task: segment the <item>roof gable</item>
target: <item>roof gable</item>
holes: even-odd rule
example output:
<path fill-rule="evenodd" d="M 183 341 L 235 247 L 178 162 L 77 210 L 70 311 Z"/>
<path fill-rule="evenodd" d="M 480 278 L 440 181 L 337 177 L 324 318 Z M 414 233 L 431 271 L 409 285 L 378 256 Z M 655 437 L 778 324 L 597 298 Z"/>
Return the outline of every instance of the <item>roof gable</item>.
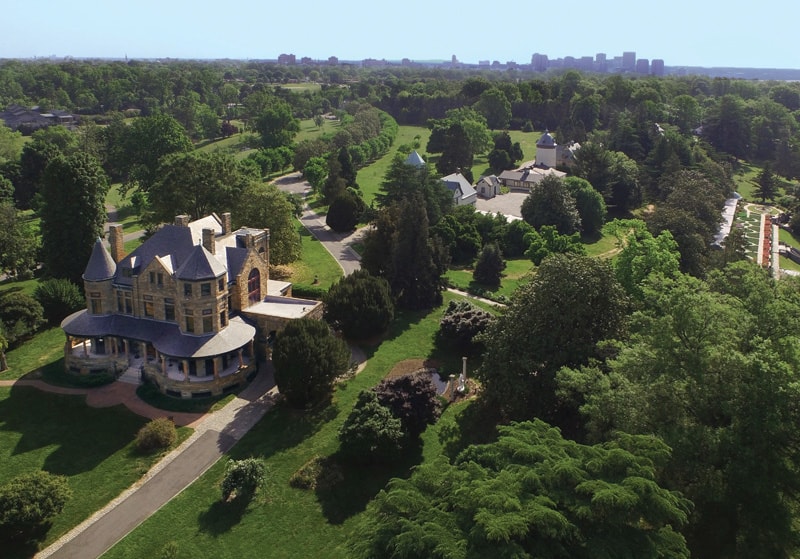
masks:
<path fill-rule="evenodd" d="M 178 269 L 176 275 L 178 279 L 191 281 L 207 279 L 213 279 L 225 274 L 226 270 L 219 260 L 201 245 L 196 245 L 188 258 Z"/>

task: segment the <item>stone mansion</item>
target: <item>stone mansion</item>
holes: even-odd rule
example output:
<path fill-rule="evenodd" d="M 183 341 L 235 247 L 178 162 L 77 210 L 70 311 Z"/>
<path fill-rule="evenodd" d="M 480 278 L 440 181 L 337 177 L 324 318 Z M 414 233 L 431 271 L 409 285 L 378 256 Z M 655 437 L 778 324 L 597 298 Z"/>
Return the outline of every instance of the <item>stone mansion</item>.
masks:
<path fill-rule="evenodd" d="M 219 217 L 213 214 L 194 221 L 187 216 L 177 216 L 174 224 L 164 226 L 130 254 L 124 255 L 122 225 L 111 225 L 109 233 L 110 253 L 98 238 L 83 275 L 87 308 L 65 318 L 61 325 L 67 337 L 65 348 L 65 366 L 69 372 L 81 374 L 108 372 L 116 374 L 131 369 L 139 371 L 169 396 L 187 398 L 221 394 L 236 389 L 255 374 L 258 360 L 266 358 L 270 341 L 289 320 L 305 317 L 322 318 L 322 302 L 291 297 L 291 283 L 269 280 L 269 230 L 242 228 L 232 231 L 230 212 Z"/>

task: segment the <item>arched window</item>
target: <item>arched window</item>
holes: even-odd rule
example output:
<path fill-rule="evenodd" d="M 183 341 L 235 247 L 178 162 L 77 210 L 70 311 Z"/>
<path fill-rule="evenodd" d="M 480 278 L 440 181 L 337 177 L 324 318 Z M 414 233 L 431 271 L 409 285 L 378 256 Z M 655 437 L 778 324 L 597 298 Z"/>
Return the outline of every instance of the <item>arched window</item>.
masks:
<path fill-rule="evenodd" d="M 260 272 L 257 268 L 253 268 L 249 274 L 248 279 L 248 300 L 250 304 L 258 303 L 261 299 L 260 284 Z"/>

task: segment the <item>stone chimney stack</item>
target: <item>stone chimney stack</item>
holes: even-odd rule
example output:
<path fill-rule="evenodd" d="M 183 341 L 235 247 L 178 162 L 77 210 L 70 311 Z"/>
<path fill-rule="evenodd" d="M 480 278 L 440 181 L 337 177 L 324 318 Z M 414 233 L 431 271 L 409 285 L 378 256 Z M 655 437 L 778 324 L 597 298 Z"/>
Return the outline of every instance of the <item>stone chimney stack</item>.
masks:
<path fill-rule="evenodd" d="M 184 227 L 188 227 L 190 219 L 189 216 L 184 214 L 185 215 L 179 215 L 175 216 L 175 218 L 174 225 Z"/>
<path fill-rule="evenodd" d="M 204 228 L 202 231 L 202 242 L 203 246 L 206 250 L 212 254 L 215 254 L 215 231 L 210 228 Z"/>
<path fill-rule="evenodd" d="M 232 233 L 232 220 L 230 212 L 226 212 L 222 214 L 221 218 L 222 234 L 225 235 Z"/>
<path fill-rule="evenodd" d="M 112 224 L 109 228 L 109 233 L 110 253 L 114 262 L 118 263 L 125 257 L 124 248 L 124 237 L 123 226 L 120 224 Z"/>

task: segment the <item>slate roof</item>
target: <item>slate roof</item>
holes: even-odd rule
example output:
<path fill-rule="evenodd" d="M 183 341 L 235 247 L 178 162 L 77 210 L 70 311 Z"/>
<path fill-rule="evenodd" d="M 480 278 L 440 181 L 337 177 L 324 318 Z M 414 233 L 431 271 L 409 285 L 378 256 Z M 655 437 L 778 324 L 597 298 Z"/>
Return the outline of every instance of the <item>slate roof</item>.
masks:
<path fill-rule="evenodd" d="M 202 335 L 183 334 L 176 323 L 152 320 L 117 314 L 93 315 L 84 309 L 66 317 L 60 325 L 67 335 L 79 337 L 95 337 L 116 336 L 151 343 L 159 352 L 171 357 L 184 358 L 198 358 L 211 357 L 239 349 L 255 337 L 256 329 L 239 316 L 231 317 L 227 326 L 218 332 Z"/>
<path fill-rule="evenodd" d="M 413 150 L 406 159 L 405 163 L 416 167 L 420 167 L 425 165 L 425 161 L 419 154 L 416 150 Z"/>
<path fill-rule="evenodd" d="M 542 136 L 536 143 L 537 148 L 539 147 L 552 148 L 556 147 L 556 143 L 554 139 L 547 130 Z"/>
<path fill-rule="evenodd" d="M 446 176 L 441 179 L 449 190 L 453 191 L 460 190 L 462 198 L 467 198 L 476 195 L 476 191 L 467 179 L 461 173 L 453 173 Z"/>
<path fill-rule="evenodd" d="M 196 245 L 189 256 L 179 268 L 176 273 L 176 279 L 192 281 L 217 278 L 225 274 L 226 270 L 225 266 L 212 254 L 201 245 Z"/>
<path fill-rule="evenodd" d="M 83 275 L 83 278 L 88 281 L 102 281 L 110 279 L 115 275 L 116 269 L 116 265 L 108 251 L 104 247 L 101 239 L 98 238 L 93 247 L 91 255 Z"/>

